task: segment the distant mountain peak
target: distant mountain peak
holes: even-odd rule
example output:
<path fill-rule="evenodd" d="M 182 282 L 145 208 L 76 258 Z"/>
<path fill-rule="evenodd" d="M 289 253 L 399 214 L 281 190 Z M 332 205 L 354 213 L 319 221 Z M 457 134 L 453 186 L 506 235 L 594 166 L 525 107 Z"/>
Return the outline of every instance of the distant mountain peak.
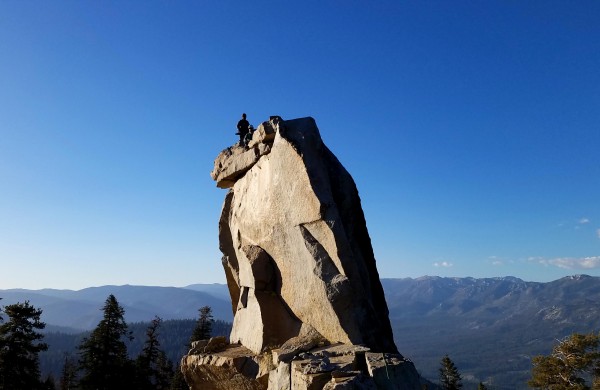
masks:
<path fill-rule="evenodd" d="M 504 276 L 500 277 L 494 277 L 490 279 L 492 279 L 502 281 L 519 282 L 523 282 L 523 280 L 517 277 L 511 276 Z"/>
<path fill-rule="evenodd" d="M 582 280 L 592 278 L 592 276 L 585 274 L 576 274 L 574 275 L 573 275 L 565 277 L 565 279 L 578 280 Z"/>

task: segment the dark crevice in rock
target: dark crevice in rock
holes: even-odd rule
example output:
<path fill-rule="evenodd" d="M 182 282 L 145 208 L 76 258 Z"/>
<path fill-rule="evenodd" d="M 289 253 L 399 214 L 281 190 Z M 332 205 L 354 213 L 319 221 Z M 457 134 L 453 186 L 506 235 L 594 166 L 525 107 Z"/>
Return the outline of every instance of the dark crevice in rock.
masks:
<path fill-rule="evenodd" d="M 355 370 L 360 371 L 365 374 L 368 375 L 368 369 L 365 352 L 357 352 L 355 356 L 356 356 L 355 365 L 356 363 Z"/>
<path fill-rule="evenodd" d="M 244 286 L 243 288 L 242 286 L 242 294 L 241 292 L 240 302 L 241 308 L 247 308 L 248 299 L 249 287 Z"/>
<path fill-rule="evenodd" d="M 233 191 L 229 191 L 225 197 L 225 198 L 219 222 L 219 247 L 223 255 L 222 260 L 222 264 L 225 272 L 226 280 L 230 294 L 232 305 L 232 311 L 235 316 L 240 293 L 239 278 L 239 265 L 236 253 L 233 244 L 233 239 L 231 233 L 229 222 L 233 197 Z"/>

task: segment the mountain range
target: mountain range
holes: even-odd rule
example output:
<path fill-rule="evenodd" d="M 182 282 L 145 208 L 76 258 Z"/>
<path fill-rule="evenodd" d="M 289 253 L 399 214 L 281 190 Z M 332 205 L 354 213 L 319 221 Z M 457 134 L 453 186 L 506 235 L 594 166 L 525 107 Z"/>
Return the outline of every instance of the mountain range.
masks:
<path fill-rule="evenodd" d="M 540 354 L 548 354 L 557 340 L 575 332 L 581 333 L 596 332 L 600 329 L 600 278 L 583 275 L 575 275 L 546 283 L 528 282 L 512 277 L 488 278 L 484 279 L 427 277 L 415 279 L 382 279 L 396 342 L 400 351 L 412 359 L 425 378 L 436 378 L 440 360 L 446 353 L 453 359 L 465 379 L 477 382 L 482 381 L 499 389 L 525 389 L 531 370 L 531 357 Z"/>
<path fill-rule="evenodd" d="M 189 319 L 198 318 L 198 311 L 201 306 L 211 306 L 215 318 L 230 322 L 233 318 L 227 285 L 218 284 L 196 284 L 184 288 L 170 287 L 140 286 L 125 285 L 121 286 L 109 286 L 93 287 L 75 291 L 51 289 L 33 290 L 16 289 L 0 290 L 0 304 L 6 305 L 27 300 L 34 306 L 43 309 L 42 320 L 49 325 L 60 328 L 64 331 L 76 332 L 93 329 L 102 318 L 102 306 L 109 295 L 113 294 L 125 311 L 127 322 L 147 322 L 158 316 L 164 320 L 177 319 Z"/>
<path fill-rule="evenodd" d="M 525 389 L 531 368 L 531 356 L 538 354 L 548 354 L 557 340 L 574 332 L 585 333 L 600 330 L 600 278 L 583 275 L 575 275 L 547 283 L 529 282 L 513 277 L 484 278 L 449 278 L 429 276 L 419 278 L 382 279 L 396 342 L 401 353 L 412 360 L 423 376 L 435 381 L 441 358 L 447 353 L 456 364 L 466 383 L 484 381 L 491 389 Z M 211 306 L 216 319 L 232 321 L 231 307 L 227 286 L 220 284 L 197 284 L 185 287 L 109 286 L 89 288 L 77 291 L 65 290 L 0 290 L 3 305 L 29 300 L 32 305 L 43 309 L 42 320 L 49 324 L 49 329 L 74 332 L 93 329 L 102 317 L 101 307 L 109 294 L 114 294 L 125 310 L 125 318 L 129 323 L 150 321 L 156 314 L 166 320 L 175 319 L 197 318 L 199 308 L 206 305 Z"/>

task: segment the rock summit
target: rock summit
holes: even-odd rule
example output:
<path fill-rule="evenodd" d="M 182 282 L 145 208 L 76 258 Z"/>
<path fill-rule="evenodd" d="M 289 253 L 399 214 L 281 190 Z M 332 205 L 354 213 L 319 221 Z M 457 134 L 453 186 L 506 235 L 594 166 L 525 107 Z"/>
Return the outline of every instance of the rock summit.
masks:
<path fill-rule="evenodd" d="M 276 116 L 258 126 L 247 147 L 233 146 L 222 151 L 216 159 L 211 176 L 220 188 L 228 188 L 219 223 L 219 239 L 223 265 L 232 301 L 234 320 L 228 346 L 219 351 L 200 353 L 195 349 L 182 359 L 182 370 L 192 389 L 420 389 L 419 378 L 413 364 L 399 355 L 393 337 L 387 307 L 358 193 L 353 179 L 323 142 L 313 117 L 285 121 Z"/>

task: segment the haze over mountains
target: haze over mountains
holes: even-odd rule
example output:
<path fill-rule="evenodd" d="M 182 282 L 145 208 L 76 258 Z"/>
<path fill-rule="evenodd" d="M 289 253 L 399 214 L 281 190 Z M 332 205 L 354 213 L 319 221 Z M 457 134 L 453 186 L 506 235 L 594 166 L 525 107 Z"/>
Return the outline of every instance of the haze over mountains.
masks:
<path fill-rule="evenodd" d="M 233 317 L 229 300 L 227 286 L 218 284 L 205 284 L 188 286 L 184 288 L 147 286 L 109 286 L 93 287 L 75 291 L 50 289 L 36 290 L 13 289 L 7 290 L 0 290 L 1 305 L 5 305 L 29 300 L 32 305 L 43 309 L 42 320 L 50 325 L 69 328 L 73 331 L 89 330 L 94 328 L 102 317 L 101 309 L 107 297 L 111 294 L 115 295 L 124 310 L 127 323 L 149 321 L 157 315 L 164 320 L 175 319 L 190 319 L 198 317 L 198 308 L 208 305 L 212 308 L 215 318 L 227 321 L 231 321 Z"/>
<path fill-rule="evenodd" d="M 488 278 L 484 279 L 428 277 L 399 279 L 382 279 L 396 342 L 403 354 L 412 359 L 423 376 L 435 380 L 441 356 L 448 353 L 466 379 L 490 380 L 496 388 L 527 388 L 524 384 L 530 374 L 530 357 L 535 354 L 547 354 L 556 340 L 574 332 L 586 333 L 600 330 L 600 278 L 583 275 L 575 275 L 547 283 L 528 282 L 512 277 Z M 0 290 L 1 305 L 27 300 L 44 310 L 42 318 L 47 324 L 83 330 L 95 327 L 100 319 L 102 303 L 110 293 L 114 294 L 125 309 L 126 322 L 150 321 L 156 314 L 165 319 L 197 318 L 199 306 L 212 306 L 216 318 L 231 321 L 232 313 L 226 285 L 216 284 L 198 284 L 185 287 L 109 286 L 89 288 L 77 291 L 63 290 Z"/>
<path fill-rule="evenodd" d="M 499 388 L 528 388 L 525 384 L 530 375 L 531 357 L 537 354 L 548 354 L 556 341 L 574 332 L 585 333 L 600 330 L 600 278 L 583 275 L 575 275 L 546 283 L 528 282 L 512 277 L 490 278 L 485 279 L 425 277 L 414 279 L 382 279 L 388 303 L 396 341 L 402 352 L 412 358 L 423 375 L 429 378 L 436 378 L 439 362 L 445 353 L 450 355 L 466 378 L 472 377 L 495 384 Z"/>

